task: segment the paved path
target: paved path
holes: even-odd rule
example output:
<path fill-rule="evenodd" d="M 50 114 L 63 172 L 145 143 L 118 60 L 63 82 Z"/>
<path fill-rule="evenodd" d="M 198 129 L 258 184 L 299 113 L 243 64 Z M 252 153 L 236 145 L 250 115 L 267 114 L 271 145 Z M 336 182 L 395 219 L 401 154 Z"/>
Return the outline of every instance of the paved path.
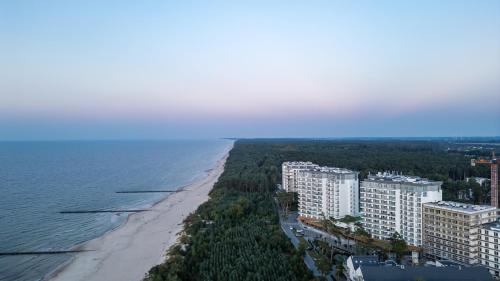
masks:
<path fill-rule="evenodd" d="M 281 228 L 291 241 L 295 248 L 298 249 L 300 242 L 300 240 L 298 239 L 290 228 L 290 226 L 293 226 L 296 230 L 298 226 L 299 227 L 298 223 L 289 223 L 282 220 L 281 221 Z M 304 261 L 306 265 L 313 273 L 316 277 L 322 276 L 321 272 L 318 270 L 313 260 L 310 255 L 306 252 L 305 256 L 304 257 Z"/>
<path fill-rule="evenodd" d="M 291 229 L 292 226 L 295 230 L 304 230 L 304 239 L 311 241 L 317 239 L 325 241 L 335 248 L 348 252 L 353 252 L 355 241 L 346 239 L 342 237 L 330 234 L 325 232 L 305 225 L 301 222 L 297 220 L 297 213 L 291 213 L 286 218 L 280 217 L 281 226 L 283 231 L 289 238 L 294 246 L 298 248 L 300 241 L 295 235 L 294 230 Z M 317 268 L 314 261 L 307 251 L 304 257 L 304 261 L 309 269 L 311 270 L 316 277 L 322 276 L 321 272 Z M 334 265 L 329 275 L 328 273 L 327 280 L 334 281 L 331 276 L 335 276 L 336 268 Z"/>
<path fill-rule="evenodd" d="M 295 235 L 291 227 L 298 230 L 301 226 L 297 220 L 297 215 L 290 215 L 283 219 L 282 213 L 279 207 L 278 208 L 279 204 L 276 198 L 275 199 L 276 206 L 279 216 L 281 227 L 284 232 L 289 238 L 296 249 L 299 247 L 300 241 Z M 314 261 L 308 253 L 306 252 L 304 256 L 304 261 L 308 269 L 312 271 L 314 276 L 318 277 L 322 276 L 321 272 L 317 268 Z"/>
<path fill-rule="evenodd" d="M 315 228 L 304 225 L 303 223 L 297 220 L 298 215 L 292 213 L 285 219 L 287 220 L 282 220 L 282 224 L 288 229 L 292 226 L 296 229 L 300 229 L 304 230 L 305 237 L 313 239 L 319 239 L 324 241 L 328 243 L 338 249 L 344 251 L 352 252 L 356 243 L 354 240 L 344 238 L 339 235 L 334 235 Z"/>

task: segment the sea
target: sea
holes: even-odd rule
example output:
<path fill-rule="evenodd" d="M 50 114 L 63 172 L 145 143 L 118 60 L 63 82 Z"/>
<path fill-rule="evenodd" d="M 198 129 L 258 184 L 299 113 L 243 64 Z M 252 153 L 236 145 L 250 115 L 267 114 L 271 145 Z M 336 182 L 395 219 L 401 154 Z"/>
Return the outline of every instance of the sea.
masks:
<path fill-rule="evenodd" d="M 60 211 L 145 209 L 169 195 L 165 193 L 115 193 L 120 191 L 175 190 L 203 178 L 207 173 L 228 150 L 232 142 L 228 140 L 167 140 L 165 141 L 40 141 L 0 142 L 0 253 L 18 252 L 59 251 L 67 250 L 112 230 L 125 222 L 129 213 L 92 213 L 62 214 Z M 39 280 L 70 259 L 73 254 L 58 254 L 54 255 L 0 255 L 0 281 L 28 281 Z"/>

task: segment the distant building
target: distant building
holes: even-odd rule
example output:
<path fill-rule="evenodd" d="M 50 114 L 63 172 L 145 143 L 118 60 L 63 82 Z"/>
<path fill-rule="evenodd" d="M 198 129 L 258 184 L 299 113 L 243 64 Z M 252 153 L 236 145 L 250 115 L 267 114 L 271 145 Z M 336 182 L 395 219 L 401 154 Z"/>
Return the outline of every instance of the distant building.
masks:
<path fill-rule="evenodd" d="M 441 182 L 433 181 L 417 177 L 400 175 L 395 173 L 379 173 L 370 176 L 361 182 L 360 193 L 360 211 L 363 216 L 363 226 L 375 239 L 389 239 L 396 231 L 404 238 L 409 245 L 422 246 L 422 204 L 428 202 L 440 201 L 442 198 Z"/>
<path fill-rule="evenodd" d="M 310 169 L 319 167 L 319 166 L 310 162 L 282 162 L 282 188 L 287 192 L 297 192 L 297 179 L 298 171 Z"/>
<path fill-rule="evenodd" d="M 500 223 L 497 221 L 491 223 L 483 225 L 481 230 L 480 245 L 480 263 L 489 269 L 490 273 L 497 277 L 500 277 L 500 245 L 499 241 L 500 237 Z"/>
<path fill-rule="evenodd" d="M 424 204 L 424 215 L 423 220 L 424 230 L 424 248 L 425 254 L 436 257 L 456 261 L 465 264 L 475 264 L 479 262 L 479 251 L 480 229 L 482 225 L 496 220 L 496 211 L 495 207 L 483 205 L 475 205 L 452 202 L 443 201 Z"/>
<path fill-rule="evenodd" d="M 486 182 L 490 180 L 488 178 L 476 177 L 469 177 L 467 178 L 466 179 L 467 183 L 468 182 L 473 180 L 480 184 L 481 185 L 482 185 Z"/>
<path fill-rule="evenodd" d="M 348 215 L 357 216 L 359 212 L 359 191 L 358 172 L 345 169 L 326 167 L 315 167 L 317 168 L 299 170 L 297 178 L 297 186 L 299 197 L 299 215 L 308 218 L 320 219 L 332 217 L 338 219 Z"/>

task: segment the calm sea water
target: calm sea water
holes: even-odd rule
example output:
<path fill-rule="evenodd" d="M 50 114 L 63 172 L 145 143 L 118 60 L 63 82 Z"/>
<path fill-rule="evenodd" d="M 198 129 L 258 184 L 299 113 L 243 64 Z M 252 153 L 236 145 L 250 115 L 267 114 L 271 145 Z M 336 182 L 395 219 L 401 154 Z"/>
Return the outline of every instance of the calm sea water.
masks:
<path fill-rule="evenodd" d="M 128 214 L 101 213 L 97 214 L 59 214 L 64 210 L 129 209 L 148 207 L 163 198 L 165 194 L 157 193 L 117 194 L 116 191 L 127 190 L 173 190 L 202 178 L 206 173 L 228 149 L 231 141 L 221 140 L 212 141 L 100 141 L 70 142 L 0 142 L 0 252 L 27 251 L 64 250 L 99 236 L 123 223 Z M 71 257 L 67 255 L 15 256 L 0 256 L 0 280 L 38 280 Z"/>

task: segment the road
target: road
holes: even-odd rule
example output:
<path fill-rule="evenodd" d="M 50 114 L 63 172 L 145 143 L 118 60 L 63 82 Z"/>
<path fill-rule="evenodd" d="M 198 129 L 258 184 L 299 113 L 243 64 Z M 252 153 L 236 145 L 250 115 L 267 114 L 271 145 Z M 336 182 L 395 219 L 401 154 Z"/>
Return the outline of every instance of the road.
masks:
<path fill-rule="evenodd" d="M 292 226 L 295 230 L 304 230 L 304 239 L 311 241 L 316 239 L 320 239 L 328 243 L 332 246 L 340 250 L 350 252 L 353 250 L 355 242 L 352 240 L 348 240 L 342 237 L 339 237 L 314 228 L 303 225 L 297 218 L 298 217 L 297 213 L 290 213 L 286 218 L 280 217 L 281 227 L 285 234 L 288 236 L 295 248 L 298 248 L 300 241 L 295 235 L 294 230 L 291 229 Z M 321 272 L 317 268 L 315 263 L 311 256 L 306 252 L 306 254 L 304 257 L 304 261 L 306 265 L 313 273 L 317 277 L 322 276 Z M 331 276 L 335 276 L 335 271 L 336 269 L 334 265 L 331 272 L 327 277 L 328 280 L 334 280 Z"/>
<path fill-rule="evenodd" d="M 304 238 L 308 240 L 313 239 L 319 239 L 324 241 L 341 251 L 353 252 L 355 247 L 356 242 L 353 240 L 338 236 L 334 235 L 328 233 L 305 225 L 301 222 L 297 220 L 297 213 L 290 213 L 286 219 L 281 220 L 282 225 L 296 238 L 294 234 L 290 229 L 290 227 L 294 227 L 295 229 L 299 229 L 304 230 Z"/>
<path fill-rule="evenodd" d="M 281 220 L 281 227 L 284 232 L 289 238 L 296 249 L 298 249 L 300 242 L 300 240 L 298 239 L 290 228 L 292 225 L 295 228 L 300 226 Z M 306 252 L 305 256 L 304 257 L 304 261 L 307 267 L 313 272 L 314 276 L 318 277 L 322 276 L 321 272 L 319 271 L 310 255 Z"/>

